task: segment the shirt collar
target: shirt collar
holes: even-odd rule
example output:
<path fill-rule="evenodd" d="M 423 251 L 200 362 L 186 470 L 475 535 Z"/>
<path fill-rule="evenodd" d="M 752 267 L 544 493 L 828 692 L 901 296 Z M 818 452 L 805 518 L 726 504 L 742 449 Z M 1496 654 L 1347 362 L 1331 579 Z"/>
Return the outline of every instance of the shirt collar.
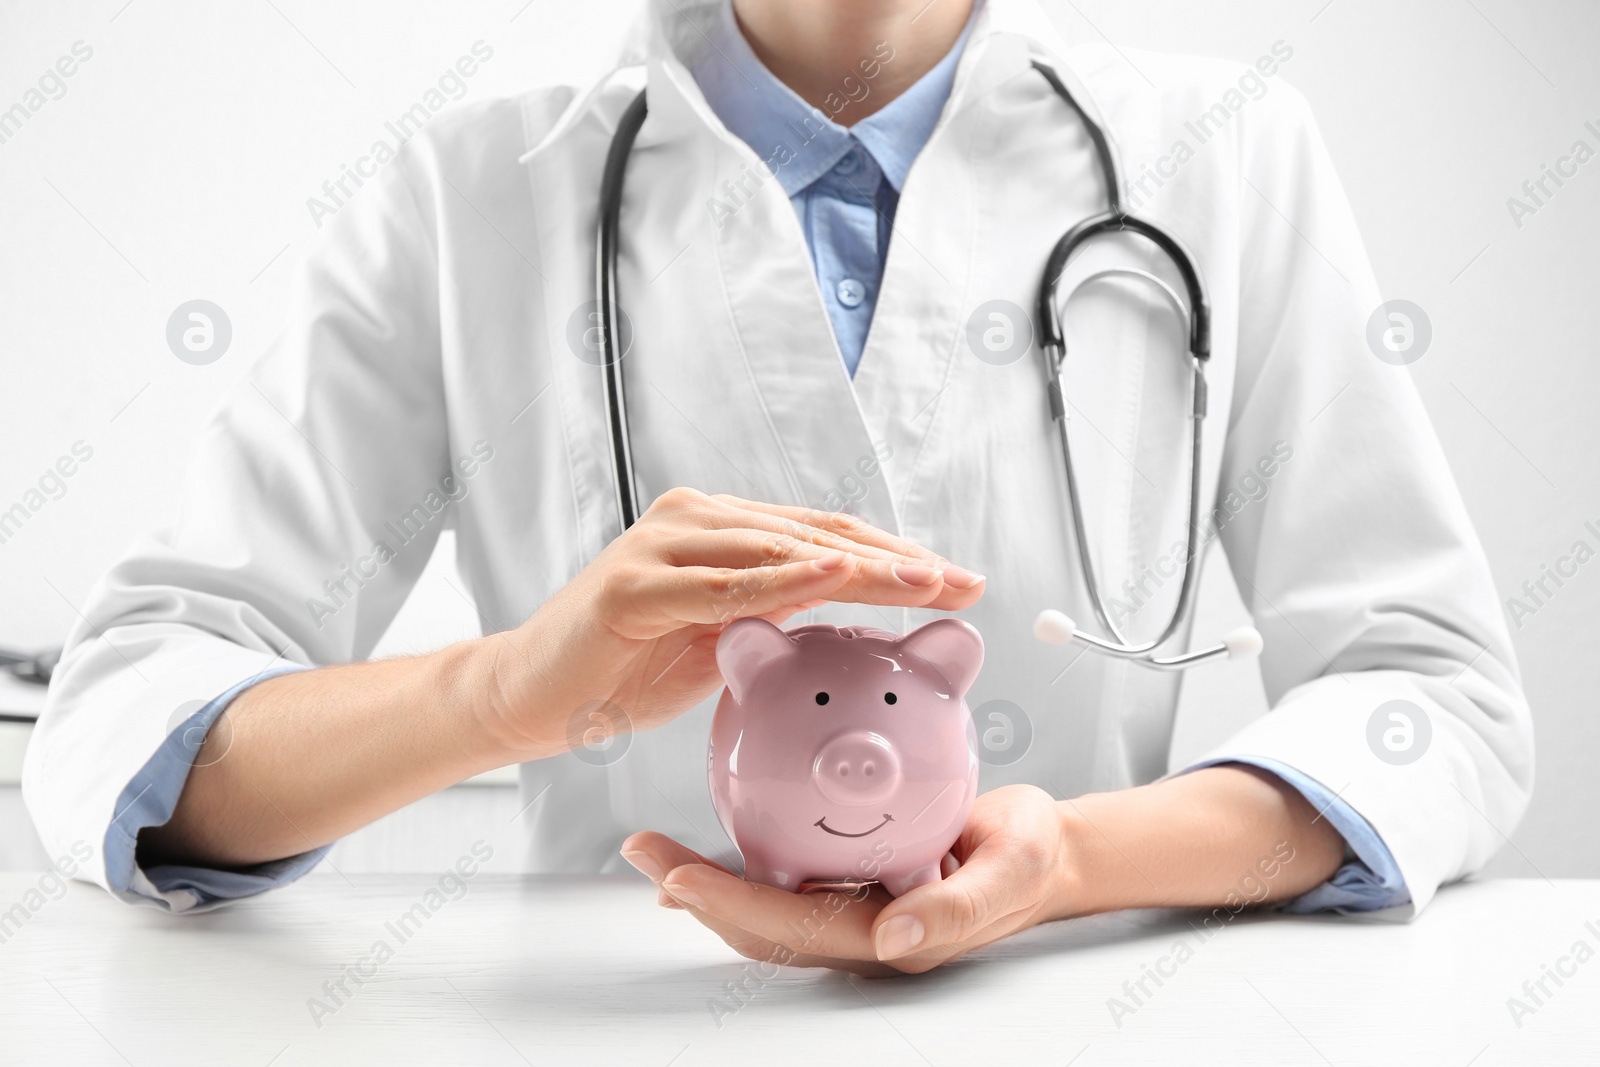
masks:
<path fill-rule="evenodd" d="M 900 192 L 912 164 L 934 130 L 950 93 L 960 58 L 983 0 L 974 3 L 974 14 L 949 52 L 911 87 L 880 110 L 848 128 L 836 124 L 825 111 L 807 103 L 765 67 L 737 26 L 730 0 L 724 0 L 706 44 L 690 64 L 690 70 L 708 104 L 727 129 L 749 145 L 777 177 L 786 194 L 793 197 L 819 179 L 858 143 L 871 155 L 895 191 Z"/>

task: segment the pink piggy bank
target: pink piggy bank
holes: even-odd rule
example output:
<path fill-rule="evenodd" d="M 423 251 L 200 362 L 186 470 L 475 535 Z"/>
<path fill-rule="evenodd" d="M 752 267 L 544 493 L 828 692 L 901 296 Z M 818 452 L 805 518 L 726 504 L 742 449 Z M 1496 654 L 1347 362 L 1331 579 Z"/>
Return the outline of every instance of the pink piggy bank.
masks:
<path fill-rule="evenodd" d="M 718 818 L 744 857 L 746 879 L 798 893 L 804 883 L 879 881 L 895 897 L 941 877 L 941 862 L 965 826 L 979 785 L 975 729 L 964 698 L 983 664 L 983 642 L 977 631 L 964 621 L 946 617 L 902 636 L 867 627 L 802 626 L 786 632 L 761 619 L 743 619 L 727 627 L 718 639 L 717 660 L 727 685 L 714 716 L 708 759 L 709 787 Z"/>

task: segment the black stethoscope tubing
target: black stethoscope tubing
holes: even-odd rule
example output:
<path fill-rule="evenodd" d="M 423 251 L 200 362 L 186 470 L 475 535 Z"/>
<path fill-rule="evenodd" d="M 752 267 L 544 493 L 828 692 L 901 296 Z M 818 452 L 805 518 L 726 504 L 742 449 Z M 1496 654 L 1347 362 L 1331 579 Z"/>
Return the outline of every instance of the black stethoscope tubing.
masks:
<path fill-rule="evenodd" d="M 1150 654 L 1174 635 L 1190 615 L 1198 577 L 1198 507 L 1201 473 L 1201 423 L 1207 410 L 1204 366 L 1210 355 L 1210 312 L 1201 275 L 1184 245 L 1165 230 L 1124 210 L 1114 154 L 1104 128 L 1084 109 L 1051 66 L 1036 59 L 1031 64 L 1082 122 L 1094 146 L 1107 195 L 1108 209 L 1081 221 L 1060 237 L 1048 256 L 1036 303 L 1051 412 L 1061 440 L 1078 550 L 1090 601 L 1100 622 L 1116 640 L 1110 641 L 1079 630 L 1057 613 L 1071 637 L 1103 653 L 1162 669 L 1178 669 L 1237 650 L 1229 643 L 1163 660 Z M 1186 312 L 1193 387 L 1191 466 L 1186 566 L 1172 618 L 1154 640 L 1131 644 L 1112 621 L 1099 589 L 1088 544 L 1067 429 L 1068 409 L 1061 383 L 1067 348 L 1056 290 L 1069 259 L 1091 239 L 1117 232 L 1135 233 L 1155 245 L 1179 273 L 1188 301 Z M 620 213 L 626 168 L 635 139 L 647 116 L 646 91 L 640 90 L 623 113 L 610 143 L 602 175 L 595 265 L 605 406 L 619 525 L 624 532 L 636 522 L 640 511 L 627 413 L 618 340 L 623 337 L 617 275 Z"/>

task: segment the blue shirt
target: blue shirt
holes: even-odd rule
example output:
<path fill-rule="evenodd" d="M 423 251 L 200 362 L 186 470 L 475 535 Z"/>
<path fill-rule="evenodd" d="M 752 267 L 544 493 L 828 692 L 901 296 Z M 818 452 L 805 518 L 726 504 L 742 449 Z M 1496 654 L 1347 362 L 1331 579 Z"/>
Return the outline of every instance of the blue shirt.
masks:
<path fill-rule="evenodd" d="M 858 366 L 876 302 L 899 194 L 914 161 L 934 129 L 951 90 L 957 63 L 971 29 L 972 19 L 948 55 L 903 94 L 859 123 L 845 129 L 805 102 L 766 69 L 739 31 L 729 2 L 724 4 L 711 42 L 691 70 L 715 115 L 763 160 L 782 160 L 773 172 L 791 200 L 805 234 L 843 361 L 852 377 Z M 1406 903 L 1411 897 L 1391 854 L 1371 825 L 1326 786 L 1276 760 L 1243 761 L 1271 772 L 1300 792 L 1346 840 L 1349 859 L 1329 881 L 1286 905 L 1293 912 L 1377 910 Z M 136 874 L 134 848 L 138 830 L 170 819 L 203 736 L 226 704 L 259 678 L 251 678 L 222 694 L 177 729 L 123 792 L 104 846 L 112 891 L 128 896 Z M 188 867 L 154 867 L 141 873 L 180 910 L 265 891 L 293 880 L 313 867 L 326 852 L 324 848 L 255 868 L 227 871 Z"/>
<path fill-rule="evenodd" d="M 906 91 L 873 114 L 847 128 L 836 124 L 826 111 L 808 104 L 764 67 L 738 28 L 730 3 L 724 3 L 708 45 L 690 69 L 713 113 L 764 161 L 774 161 L 773 174 L 791 200 L 807 241 L 825 305 L 846 370 L 853 376 L 860 361 L 877 300 L 899 196 L 912 165 L 935 128 L 953 84 L 956 67 L 973 23 L 971 19 L 950 52 Z M 857 67 L 868 98 L 883 67 L 894 64 L 892 45 L 887 44 Z M 840 101 L 849 98 L 841 85 Z"/>

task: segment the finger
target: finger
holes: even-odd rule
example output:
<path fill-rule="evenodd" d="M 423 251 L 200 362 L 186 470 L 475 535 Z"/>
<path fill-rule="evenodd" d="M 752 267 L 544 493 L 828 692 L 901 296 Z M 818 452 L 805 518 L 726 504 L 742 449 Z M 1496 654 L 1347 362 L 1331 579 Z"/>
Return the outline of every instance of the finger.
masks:
<path fill-rule="evenodd" d="M 761 503 L 727 495 L 711 496 L 673 491 L 652 504 L 652 511 L 669 500 L 682 510 L 690 525 L 711 529 L 752 528 L 787 535 L 805 543 L 837 548 L 857 556 L 884 553 L 884 558 L 913 560 L 908 566 L 926 568 L 941 579 L 936 583 L 927 578 L 913 579 L 913 585 L 925 581 L 939 586 L 928 601 L 913 605 L 953 611 L 970 606 L 982 597 L 985 580 L 982 575 L 955 565 L 914 542 L 892 535 L 850 515 Z"/>
<path fill-rule="evenodd" d="M 756 616 L 780 626 L 790 618 L 801 612 L 815 608 L 829 602 L 825 600 L 813 600 L 806 603 L 769 612 Z"/>
<path fill-rule="evenodd" d="M 862 894 L 862 900 L 837 892 L 796 894 L 734 877 L 706 865 L 691 864 L 669 871 L 661 887 L 708 923 L 741 929 L 756 937 L 781 945 L 795 954 L 857 960 L 875 960 L 870 936 L 872 921 L 881 903 Z"/>
<path fill-rule="evenodd" d="M 652 831 L 644 831 L 632 835 L 623 842 L 619 851 L 622 857 L 658 886 L 668 870 L 688 864 L 702 864 L 731 875 L 735 873 L 724 866 L 686 847 L 668 836 Z"/>
<path fill-rule="evenodd" d="M 678 908 L 685 910 L 737 952 L 749 959 L 760 962 L 792 967 L 820 967 L 852 973 L 865 977 L 877 978 L 903 973 L 893 966 L 871 959 L 846 959 L 795 951 L 787 946 L 773 942 L 708 914 L 680 904 Z"/>
<path fill-rule="evenodd" d="M 821 559 L 803 560 L 777 566 L 741 569 L 698 566 L 680 567 L 651 564 L 616 577 L 609 591 L 631 617 L 669 631 L 690 623 L 719 627 L 738 618 L 791 610 L 811 601 L 835 599 L 853 577 L 847 554 L 833 553 Z"/>
<path fill-rule="evenodd" d="M 672 540 L 663 549 L 663 557 L 675 565 L 733 569 L 752 569 L 809 559 L 820 560 L 835 552 L 846 553 L 857 566 L 855 572 L 879 579 L 893 577 L 899 582 L 916 587 L 931 587 L 926 603 L 913 605 L 955 610 L 968 606 L 982 596 L 982 580 L 936 557 L 900 554 L 819 531 L 805 529 L 774 519 L 779 528 L 718 527 L 693 529 Z"/>
<path fill-rule="evenodd" d="M 669 561 L 678 566 L 753 567 L 779 564 L 804 559 L 818 559 L 835 552 L 844 552 L 863 559 L 929 566 L 932 562 L 922 557 L 898 554 L 816 531 L 807 531 L 794 527 L 789 531 L 750 526 L 717 526 L 686 530 L 665 546 L 664 553 Z"/>
<path fill-rule="evenodd" d="M 687 911 L 742 955 L 754 960 L 798 967 L 823 967 L 847 971 L 868 977 L 882 977 L 899 972 L 894 968 L 871 959 L 846 959 L 797 950 L 793 947 L 762 937 L 715 914 L 680 903 L 662 888 L 657 901 L 665 907 Z M 686 864 L 701 864 L 732 875 L 731 871 L 659 833 L 645 832 L 631 836 L 623 845 L 623 856 L 639 867 L 638 857 L 648 857 L 652 866 L 679 860 Z"/>
<path fill-rule="evenodd" d="M 966 942 L 986 943 L 1024 924 L 1044 898 L 1040 889 L 1046 877 L 1043 858 L 1034 863 L 1034 850 L 1026 841 L 992 836 L 981 843 L 959 867 L 940 881 L 921 886 L 883 908 L 873 926 L 874 953 L 880 960 L 901 962 L 907 958 L 945 957 L 970 948 Z"/>
<path fill-rule="evenodd" d="M 762 503 L 719 494 L 713 500 L 727 506 L 726 520 L 740 522 L 753 528 L 786 535 L 800 541 L 867 555 L 880 554 L 885 557 L 930 567 L 942 574 L 948 589 L 976 593 L 969 598 L 952 595 L 948 600 L 963 607 L 979 598 L 985 580 L 983 575 L 957 565 L 920 544 L 887 532 L 851 515 Z"/>
<path fill-rule="evenodd" d="M 897 972 L 893 967 L 872 959 L 848 959 L 795 950 L 791 947 L 760 936 L 720 917 L 696 908 L 674 901 L 674 906 L 688 913 L 737 952 L 749 959 L 765 963 L 798 967 L 824 967 L 837 970 L 843 970 L 869 977 L 880 977 Z"/>
<path fill-rule="evenodd" d="M 890 533 L 860 519 L 842 512 L 829 512 L 818 509 L 771 504 L 718 493 L 713 499 L 746 514 L 741 517 L 755 528 L 787 532 L 803 539 L 812 531 L 827 538 L 851 542 L 864 548 L 876 549 L 897 556 L 917 559 L 930 564 L 942 563 L 942 558 L 927 548 L 915 542 Z"/>
<path fill-rule="evenodd" d="M 640 614 L 664 616 L 673 623 L 722 624 L 736 619 L 790 608 L 815 599 L 894 606 L 923 607 L 933 605 L 942 590 L 937 573 L 926 568 L 861 559 L 840 552 L 817 560 L 806 560 L 778 566 L 741 569 L 702 567 L 651 568 L 627 591 Z"/>
<path fill-rule="evenodd" d="M 898 973 L 920 974 L 958 959 L 967 954 L 1010 936 L 1031 925 L 1028 911 L 1023 910 L 985 927 L 974 935 L 958 944 L 931 946 L 927 949 L 887 961 L 883 965 L 891 967 Z"/>

